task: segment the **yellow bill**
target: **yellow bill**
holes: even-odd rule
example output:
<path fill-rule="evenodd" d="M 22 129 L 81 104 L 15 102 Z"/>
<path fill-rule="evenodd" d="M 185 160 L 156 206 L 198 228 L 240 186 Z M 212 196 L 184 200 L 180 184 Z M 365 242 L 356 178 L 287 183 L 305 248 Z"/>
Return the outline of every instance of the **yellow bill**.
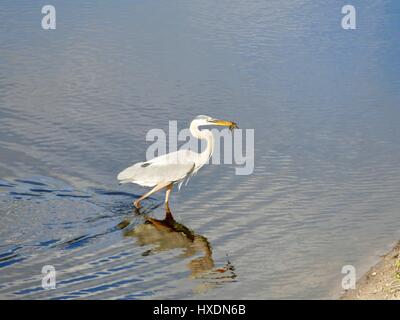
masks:
<path fill-rule="evenodd" d="M 231 121 L 227 121 L 223 120 L 214 119 L 211 121 L 214 125 L 223 126 L 229 127 L 230 130 L 237 129 L 238 127 L 236 123 Z"/>

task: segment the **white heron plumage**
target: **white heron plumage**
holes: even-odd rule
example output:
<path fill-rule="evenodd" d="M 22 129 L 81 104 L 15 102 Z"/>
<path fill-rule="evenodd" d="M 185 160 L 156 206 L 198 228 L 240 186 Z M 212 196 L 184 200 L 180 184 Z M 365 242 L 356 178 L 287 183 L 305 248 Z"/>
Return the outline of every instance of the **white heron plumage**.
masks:
<path fill-rule="evenodd" d="M 203 152 L 199 153 L 189 150 L 180 150 L 156 157 L 148 161 L 136 163 L 120 172 L 117 177 L 120 183 L 134 183 L 146 187 L 152 187 L 154 188 L 134 202 L 135 205 L 138 209 L 140 206 L 140 202 L 152 194 L 164 188 L 167 188 L 165 204 L 168 210 L 168 202 L 170 193 L 174 184 L 181 184 L 187 179 L 198 171 L 203 165 L 207 163 L 213 153 L 214 145 L 214 138 L 212 132 L 207 129 L 199 129 L 200 126 L 209 126 L 216 125 L 229 127 L 230 129 L 237 128 L 236 123 L 230 121 L 218 120 L 208 116 L 200 115 L 193 120 L 190 125 L 190 132 L 196 139 L 206 140 L 207 144 L 206 148 Z"/>

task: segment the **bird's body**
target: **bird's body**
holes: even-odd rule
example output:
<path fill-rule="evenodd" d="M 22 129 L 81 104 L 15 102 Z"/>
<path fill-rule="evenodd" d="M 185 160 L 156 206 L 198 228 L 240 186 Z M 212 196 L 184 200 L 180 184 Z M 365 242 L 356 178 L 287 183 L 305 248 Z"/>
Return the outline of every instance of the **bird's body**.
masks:
<path fill-rule="evenodd" d="M 169 209 L 168 205 L 169 195 L 174 184 L 181 184 L 192 175 L 196 173 L 203 165 L 207 163 L 212 154 L 214 147 L 214 139 L 211 131 L 206 129 L 200 130 L 198 126 L 217 125 L 227 126 L 231 129 L 238 127 L 234 122 L 217 120 L 207 116 L 198 116 L 191 122 L 190 131 L 193 136 L 199 139 L 203 139 L 207 141 L 206 149 L 200 153 L 194 152 L 190 150 L 180 150 L 163 155 L 157 157 L 145 162 L 139 162 L 127 168 L 118 174 L 117 180 L 121 183 L 134 183 L 146 187 L 152 187 L 154 188 L 134 202 L 135 206 L 139 209 L 141 201 L 150 195 L 164 188 L 167 188 L 166 199 L 166 207 Z"/>
<path fill-rule="evenodd" d="M 182 181 L 189 176 L 188 175 L 193 174 L 196 167 L 199 168 L 200 164 L 198 154 L 190 150 L 178 150 L 178 151 L 163 155 L 160 156 L 148 161 L 136 163 L 132 166 L 125 169 L 118 176 L 118 180 L 122 183 L 134 183 L 146 187 L 153 187 L 160 183 L 169 182 L 177 183 Z"/>

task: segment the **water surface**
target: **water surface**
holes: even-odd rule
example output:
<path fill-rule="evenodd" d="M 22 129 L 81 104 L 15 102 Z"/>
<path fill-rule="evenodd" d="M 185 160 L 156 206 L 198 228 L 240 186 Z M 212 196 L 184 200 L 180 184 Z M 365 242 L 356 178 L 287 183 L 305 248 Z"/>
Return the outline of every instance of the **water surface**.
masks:
<path fill-rule="evenodd" d="M 394 1 L 351 1 L 357 10 L 357 30 L 345 31 L 340 26 L 341 6 L 348 3 L 315 1 L 113 1 L 52 1 L 57 11 L 57 30 L 41 30 L 41 1 L 7 1 L 1 3 L 0 25 L 0 298 L 21 299 L 53 299 L 256 298 L 330 298 L 339 296 L 342 265 L 355 265 L 359 276 L 399 238 L 400 180 L 400 78 L 400 5 Z M 173 192 L 171 206 L 175 221 L 173 225 L 164 222 L 163 195 L 156 195 L 145 203 L 145 215 L 135 215 L 131 202 L 146 190 L 134 185 L 119 186 L 115 178 L 120 169 L 145 158 L 147 131 L 153 128 L 168 129 L 168 120 L 177 120 L 181 130 L 199 113 L 237 121 L 241 128 L 255 128 L 255 170 L 250 176 L 235 176 L 235 165 L 206 166 L 179 192 Z M 53 265 L 57 271 L 57 290 L 43 290 L 41 269 L 44 265 Z"/>

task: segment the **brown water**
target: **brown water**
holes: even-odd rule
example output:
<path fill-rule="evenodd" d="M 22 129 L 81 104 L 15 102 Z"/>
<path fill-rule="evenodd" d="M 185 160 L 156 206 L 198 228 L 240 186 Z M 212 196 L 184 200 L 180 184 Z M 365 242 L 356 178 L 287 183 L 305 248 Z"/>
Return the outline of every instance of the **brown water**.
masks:
<path fill-rule="evenodd" d="M 104 298 L 139 299 L 168 298 L 330 298 L 339 295 L 343 265 L 353 264 L 359 275 L 399 238 L 400 179 L 399 38 L 400 5 L 394 1 L 351 1 L 357 9 L 357 31 L 346 31 L 340 28 L 341 4 L 311 1 L 200 1 L 51 1 L 57 10 L 57 30 L 41 30 L 41 3 L 2 1 L 0 17 L 0 270 L 0 298 L 22 299 L 75 298 L 87 299 Z M 168 129 L 168 120 L 177 120 L 181 130 L 199 113 L 237 121 L 241 128 L 255 128 L 255 170 L 251 176 L 236 176 L 233 165 L 206 166 L 179 192 L 173 192 L 171 206 L 175 221 L 164 221 L 163 195 L 156 195 L 144 204 L 147 215 L 135 215 L 130 202 L 146 190 L 134 185 L 118 186 L 116 174 L 130 164 L 143 160 L 149 143 L 145 141 L 146 132 L 153 128 Z M 41 286 L 43 265 L 53 265 L 57 272 L 57 289 L 45 291 Z"/>

